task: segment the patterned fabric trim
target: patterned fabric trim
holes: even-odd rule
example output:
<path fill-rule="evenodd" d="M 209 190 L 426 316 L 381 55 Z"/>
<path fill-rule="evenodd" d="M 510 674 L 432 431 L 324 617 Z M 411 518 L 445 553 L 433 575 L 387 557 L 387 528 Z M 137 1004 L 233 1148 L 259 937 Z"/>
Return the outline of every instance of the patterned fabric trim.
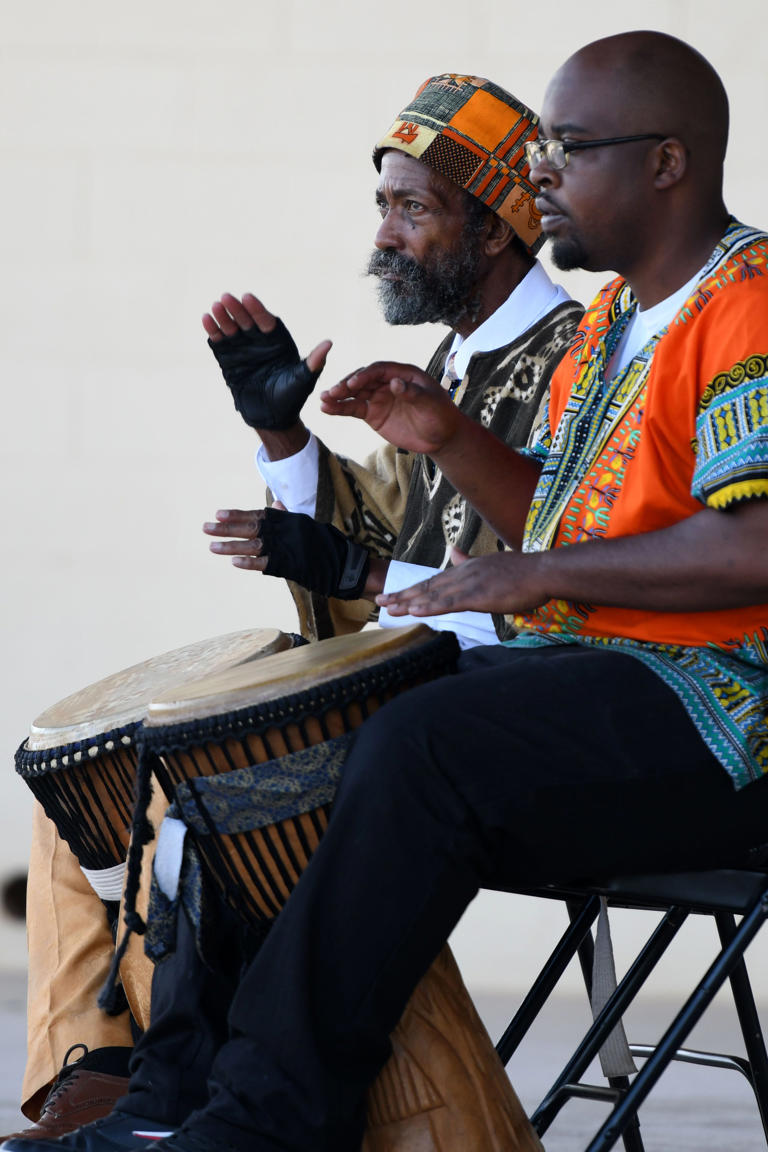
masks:
<path fill-rule="evenodd" d="M 693 494 L 711 507 L 725 508 L 735 501 L 752 496 L 764 496 L 768 490 L 768 355 L 753 355 L 716 377 L 703 393 L 697 418 L 695 448 L 697 460 L 693 481 Z"/>
<path fill-rule="evenodd" d="M 194 928 L 199 955 L 207 962 L 207 888 L 210 882 L 195 839 L 251 832 L 331 804 L 335 796 L 351 738 L 349 733 L 268 762 L 209 777 L 199 777 L 177 786 L 176 799 L 168 810 L 168 816 L 183 820 L 193 835 L 185 837 L 178 895 L 173 901 L 163 893 L 153 873 L 145 943 L 145 953 L 156 962 L 174 949 L 178 912 L 182 906 Z"/>
<path fill-rule="evenodd" d="M 176 804 L 178 815 L 196 836 L 211 835 L 211 825 L 218 834 L 234 834 L 263 827 L 331 803 L 335 795 L 352 734 L 346 734 L 265 763 L 214 776 L 201 776 L 176 787 Z"/>
<path fill-rule="evenodd" d="M 612 474 L 601 503 L 608 509 L 620 489 L 626 465 L 633 455 L 639 437 L 642 402 L 655 347 L 661 335 L 657 334 L 607 387 L 602 379 L 604 366 L 621 338 L 632 313 L 628 311 L 611 329 L 598 355 L 588 361 L 574 387 L 548 451 L 547 458 L 529 511 L 525 532 L 524 551 L 539 551 L 553 547 L 562 519 L 572 537 L 568 542 L 605 534 L 608 521 L 607 514 L 596 516 L 591 530 L 581 533 L 573 528 L 585 500 L 592 494 L 598 475 Z"/>
<path fill-rule="evenodd" d="M 718 509 L 724 509 L 740 500 L 758 497 L 768 497 L 768 480 L 762 481 L 753 480 L 727 485 L 709 496 L 707 502 L 712 507 Z"/>
<path fill-rule="evenodd" d="M 177 923 L 179 911 L 183 908 L 195 930 L 196 947 L 199 955 L 207 963 L 208 952 L 205 928 L 208 899 L 202 864 L 196 847 L 190 837 L 185 838 L 178 893 L 174 900 L 170 900 L 162 891 L 153 872 L 151 881 L 144 947 L 145 954 L 155 963 L 176 949 Z M 168 815 L 177 816 L 176 810 L 173 805 L 168 810 Z"/>

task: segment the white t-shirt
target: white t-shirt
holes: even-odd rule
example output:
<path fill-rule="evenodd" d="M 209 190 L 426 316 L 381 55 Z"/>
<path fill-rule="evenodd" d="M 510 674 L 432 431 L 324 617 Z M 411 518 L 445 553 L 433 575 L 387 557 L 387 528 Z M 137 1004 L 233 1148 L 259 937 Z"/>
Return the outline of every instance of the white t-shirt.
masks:
<path fill-rule="evenodd" d="M 650 308 L 644 310 L 637 308 L 611 358 L 605 376 L 610 380 L 628 365 L 633 358 L 648 342 L 652 337 L 668 325 L 683 305 L 703 273 L 703 268 L 674 293 Z"/>

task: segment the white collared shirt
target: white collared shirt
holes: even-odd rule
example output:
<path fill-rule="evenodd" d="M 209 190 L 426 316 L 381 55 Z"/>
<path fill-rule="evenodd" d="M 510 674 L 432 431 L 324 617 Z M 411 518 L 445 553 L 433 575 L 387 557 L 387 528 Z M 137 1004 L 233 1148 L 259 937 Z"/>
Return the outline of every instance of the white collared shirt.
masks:
<path fill-rule="evenodd" d="M 477 353 L 493 351 L 515 340 L 554 308 L 571 298 L 562 286 L 554 284 L 541 263 L 536 261 L 531 269 L 502 304 L 475 330 L 466 338 L 462 338 L 457 332 L 448 354 L 455 353 L 454 367 L 457 377 L 461 380 L 466 373 L 471 357 Z"/>

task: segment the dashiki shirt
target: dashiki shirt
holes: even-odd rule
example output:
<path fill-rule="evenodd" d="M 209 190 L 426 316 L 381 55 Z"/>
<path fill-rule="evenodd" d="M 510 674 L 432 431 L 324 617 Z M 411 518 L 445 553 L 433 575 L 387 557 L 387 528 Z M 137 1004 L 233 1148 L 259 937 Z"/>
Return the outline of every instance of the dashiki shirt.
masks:
<path fill-rule="evenodd" d="M 652 337 L 628 365 L 606 384 L 604 371 L 637 305 L 628 285 L 618 278 L 606 286 L 586 313 L 575 342 L 553 377 L 548 413 L 527 453 L 543 465 L 527 521 L 523 548 L 526 552 L 667 528 L 707 507 L 726 513 L 740 501 L 768 496 L 768 236 L 732 220 L 687 301 L 666 329 Z M 512 644 L 575 643 L 612 646 L 643 660 L 676 692 L 706 743 L 740 788 L 768 770 L 768 604 L 703 612 L 661 612 L 551 600 L 530 614 L 513 618 L 523 633 Z"/>

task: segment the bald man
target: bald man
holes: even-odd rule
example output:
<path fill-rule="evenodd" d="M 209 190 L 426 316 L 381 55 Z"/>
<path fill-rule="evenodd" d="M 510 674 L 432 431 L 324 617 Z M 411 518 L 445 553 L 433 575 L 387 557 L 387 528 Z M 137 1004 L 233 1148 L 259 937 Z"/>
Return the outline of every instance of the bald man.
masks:
<path fill-rule="evenodd" d="M 547 418 L 531 451 L 518 455 L 452 406 L 411 365 L 375 364 L 325 393 L 325 410 L 364 418 L 395 445 L 427 454 L 514 550 L 470 560 L 407 591 L 378 597 L 393 615 L 464 609 L 509 613 L 522 631 L 511 644 L 464 653 L 462 674 L 416 689 L 386 705 L 358 731 L 326 835 L 256 959 L 245 972 L 232 1005 L 230 1036 L 213 1063 L 209 1101 L 181 1130 L 155 1144 L 155 1151 L 359 1152 L 366 1088 L 388 1056 L 388 1038 L 412 990 L 480 887 L 580 880 L 596 874 L 738 864 L 765 836 L 768 807 L 766 716 L 768 682 L 768 236 L 727 216 L 719 189 L 728 118 L 725 94 L 712 68 L 687 45 L 657 33 L 631 33 L 590 44 L 565 62 L 547 89 L 542 117 L 544 137 L 528 149 L 544 224 L 560 265 L 618 272 L 585 315 L 575 347 L 554 374 Z"/>

